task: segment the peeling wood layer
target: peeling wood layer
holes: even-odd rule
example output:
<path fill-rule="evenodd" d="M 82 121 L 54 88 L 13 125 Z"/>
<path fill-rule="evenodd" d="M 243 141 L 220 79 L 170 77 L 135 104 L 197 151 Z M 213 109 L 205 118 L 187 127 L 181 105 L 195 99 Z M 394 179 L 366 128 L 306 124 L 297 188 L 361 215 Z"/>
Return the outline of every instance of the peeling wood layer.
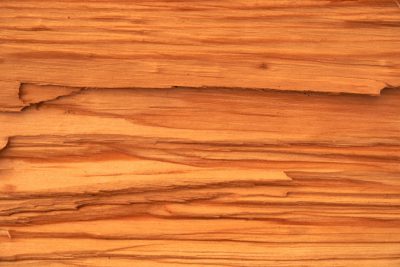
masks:
<path fill-rule="evenodd" d="M 400 137 L 400 90 L 386 87 L 379 95 L 341 94 L 222 88 L 130 88 L 112 89 L 23 84 L 20 88 L 20 100 L 26 106 L 20 112 L 0 112 L 1 140 L 7 140 L 0 153 L 0 266 L 177 266 L 181 265 L 242 266 L 396 266 L 400 263 Z"/>
<path fill-rule="evenodd" d="M 342 92 L 377 94 L 383 87 L 400 86 L 400 58 L 399 9 L 396 1 L 390 0 L 323 1 L 319 0 L 293 1 L 282 0 L 266 1 L 249 0 L 199 1 L 172 1 L 156 0 L 134 1 L 84 1 L 66 0 L 50 1 L 24 0 L 10 1 L 0 2 L 0 80 L 10 84 L 2 84 L 2 94 L 15 97 L 15 82 L 42 84 L 55 84 L 77 87 L 105 87 L 114 88 L 129 87 L 166 88 L 174 86 L 197 87 L 215 87 L 269 88 L 283 90 Z M 0 101 L 1 110 L 13 109 L 19 99 L 15 98 L 5 102 Z"/>

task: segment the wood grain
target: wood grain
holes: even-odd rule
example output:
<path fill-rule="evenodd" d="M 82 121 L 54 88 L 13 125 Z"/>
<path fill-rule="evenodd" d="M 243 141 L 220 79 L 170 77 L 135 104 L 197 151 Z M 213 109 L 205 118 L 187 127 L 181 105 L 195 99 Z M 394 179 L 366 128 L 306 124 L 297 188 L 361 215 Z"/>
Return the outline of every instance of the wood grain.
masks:
<path fill-rule="evenodd" d="M 0 265 L 9 266 L 178 266 L 182 265 L 247 266 L 399 266 L 400 247 L 400 157 L 400 90 L 384 89 L 379 96 L 348 94 L 307 93 L 282 91 L 211 88 L 172 88 L 168 89 L 132 88 L 118 89 L 50 87 L 26 84 L 21 87 L 20 97 L 28 106 L 18 113 L 0 113 L 0 125 L 7 125 L 1 133 L 1 138 L 6 141 L 0 155 L 0 224 L 1 234 Z"/>
<path fill-rule="evenodd" d="M 277 0 L 141 0 L 84 0 L 1 0 L 0 5 L 0 266 L 88 267 L 149 266 L 350 267 L 400 267 L 400 3 L 396 0 L 309 0 L 299 1 Z"/>
<path fill-rule="evenodd" d="M 299 1 L 277 0 L 225 0 L 221 1 L 197 0 L 182 1 L 178 0 L 110 1 L 87 0 L 83 2 L 74 0 L 39 1 L 35 0 L 1 0 L 0 5 L 0 81 L 10 82 L 9 87 L 2 85 L 10 97 L 15 96 L 14 82 L 49 84 L 83 87 L 156 87 L 187 86 L 196 87 L 207 86 L 278 89 L 283 90 L 305 90 L 378 94 L 383 87 L 400 85 L 400 30 L 399 25 L 400 9 L 396 0 L 309 0 Z"/>

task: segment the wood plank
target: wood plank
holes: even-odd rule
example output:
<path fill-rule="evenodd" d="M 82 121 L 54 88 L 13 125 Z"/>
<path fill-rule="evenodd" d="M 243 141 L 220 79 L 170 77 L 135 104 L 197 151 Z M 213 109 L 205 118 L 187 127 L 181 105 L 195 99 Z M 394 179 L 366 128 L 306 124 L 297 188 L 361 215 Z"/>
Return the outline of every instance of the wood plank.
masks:
<path fill-rule="evenodd" d="M 2 85 L 2 91 L 11 91 L 7 94 L 16 96 L 14 82 L 86 87 L 158 87 L 184 86 L 195 87 L 208 86 L 275 89 L 284 90 L 305 90 L 378 94 L 383 87 L 400 86 L 400 49 L 399 6 L 396 0 L 358 0 L 354 1 L 330 0 L 307 0 L 303 1 L 269 0 L 179 1 L 152 0 L 138 1 L 89 1 L 64 0 L 48 1 L 26 0 L 2 0 L 0 4 L 0 81 L 11 82 L 9 86 Z"/>
<path fill-rule="evenodd" d="M 21 98 L 27 106 L 20 112 L 0 113 L 1 139 L 6 140 L 0 153 L 0 266 L 182 266 L 398 266 L 400 262 L 400 157 L 400 90 L 384 89 L 379 96 L 278 91 L 217 88 L 172 88 L 168 89 L 136 88 L 116 89 L 45 86 L 26 84 L 21 87 Z"/>

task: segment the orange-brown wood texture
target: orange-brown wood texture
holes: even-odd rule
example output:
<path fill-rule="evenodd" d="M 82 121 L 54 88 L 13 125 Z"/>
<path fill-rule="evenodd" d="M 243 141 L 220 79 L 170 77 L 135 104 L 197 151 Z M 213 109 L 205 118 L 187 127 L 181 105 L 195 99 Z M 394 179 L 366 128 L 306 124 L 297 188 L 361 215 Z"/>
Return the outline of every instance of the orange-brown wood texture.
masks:
<path fill-rule="evenodd" d="M 395 0 L 309 0 L 299 1 L 277 0 L 141 0 L 84 0 L 1 0 L 0 5 L 0 266 L 98 267 L 135 266 L 298 267 L 400 266 L 400 2 Z"/>

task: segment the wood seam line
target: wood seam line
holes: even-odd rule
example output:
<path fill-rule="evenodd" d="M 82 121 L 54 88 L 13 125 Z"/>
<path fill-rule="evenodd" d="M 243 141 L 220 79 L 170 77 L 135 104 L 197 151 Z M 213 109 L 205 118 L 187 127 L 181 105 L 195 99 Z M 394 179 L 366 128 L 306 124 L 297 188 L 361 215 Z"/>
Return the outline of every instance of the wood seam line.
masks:
<path fill-rule="evenodd" d="M 67 86 L 52 84 L 41 84 L 20 82 L 18 89 L 18 98 L 21 103 L 21 107 L 16 111 L 9 111 L 0 109 L 0 113 L 15 113 L 22 112 L 27 109 L 34 107 L 40 106 L 42 104 L 51 102 L 62 98 L 74 96 L 79 94 L 87 90 L 108 89 L 112 90 L 113 89 L 117 90 L 124 89 L 128 90 L 141 89 L 147 89 L 140 87 L 130 87 L 114 88 L 92 87 L 77 87 Z M 323 95 L 340 96 L 355 96 L 378 97 L 383 95 L 387 91 L 395 89 L 399 89 L 400 87 L 387 84 L 387 86 L 379 90 L 377 94 L 352 93 L 350 92 L 331 92 L 325 91 L 305 90 L 301 91 L 297 90 L 283 90 L 279 89 L 267 88 L 259 89 L 261 88 L 227 87 L 211 87 L 207 86 L 199 87 L 174 86 L 162 88 L 148 88 L 151 89 L 158 89 L 163 90 L 184 88 L 189 89 L 199 89 L 208 90 L 212 89 L 217 90 L 225 89 L 234 90 L 252 90 L 260 92 L 282 92 L 294 94 L 303 94 L 311 96 Z M 49 99 L 41 100 L 33 102 L 24 99 L 25 90 L 26 86 L 45 87 L 51 86 L 52 87 L 68 88 L 72 92 L 65 94 L 61 94 Z"/>

